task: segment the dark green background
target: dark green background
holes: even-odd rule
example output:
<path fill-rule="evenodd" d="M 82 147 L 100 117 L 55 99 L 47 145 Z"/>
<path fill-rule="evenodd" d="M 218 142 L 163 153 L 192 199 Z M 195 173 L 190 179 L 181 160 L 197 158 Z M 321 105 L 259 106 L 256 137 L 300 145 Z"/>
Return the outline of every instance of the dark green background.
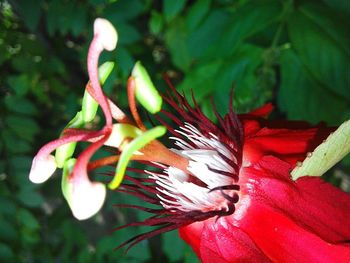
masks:
<path fill-rule="evenodd" d="M 141 233 L 142 229 L 127 229 L 110 235 L 112 227 L 145 216 L 122 210 L 113 209 L 112 204 L 121 202 L 125 197 L 109 192 L 107 201 L 102 212 L 92 219 L 80 223 L 73 218 L 60 192 L 60 179 L 58 174 L 43 185 L 34 185 L 28 181 L 28 173 L 32 158 L 41 145 L 57 137 L 62 129 L 79 108 L 87 77 L 86 70 L 86 55 L 88 44 L 92 37 L 93 18 L 102 17 L 109 19 L 119 31 L 119 41 L 116 51 L 103 54 L 101 61 L 108 60 L 115 61 L 117 66 L 103 89 L 122 107 L 126 107 L 125 82 L 135 61 L 141 60 L 160 89 L 164 91 L 166 86 L 161 74 L 167 73 L 175 85 L 187 93 L 192 89 L 202 109 L 209 117 L 214 119 L 210 98 L 214 97 L 219 113 L 226 112 L 230 89 L 235 86 L 235 108 L 242 113 L 271 101 L 277 106 L 273 117 L 306 120 L 314 124 L 323 121 L 330 125 L 337 125 L 350 117 L 350 0 L 291 1 L 265 0 L 199 0 L 195 1 L 177 0 L 154 1 L 128 0 L 87 0 L 83 1 L 53 0 L 0 1 L 0 115 L 0 262 L 195 262 L 195 257 L 189 248 L 172 232 L 139 244 L 126 255 L 122 250 L 113 253 L 114 247 L 137 233 Z M 332 172 L 334 181 L 339 181 L 345 172 L 349 172 L 349 165 L 344 162 Z"/>

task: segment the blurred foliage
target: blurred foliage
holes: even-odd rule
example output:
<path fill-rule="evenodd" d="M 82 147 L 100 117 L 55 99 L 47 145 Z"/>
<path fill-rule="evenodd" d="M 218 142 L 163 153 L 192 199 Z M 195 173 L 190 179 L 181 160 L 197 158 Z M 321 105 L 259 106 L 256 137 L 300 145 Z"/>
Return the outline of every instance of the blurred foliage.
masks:
<path fill-rule="evenodd" d="M 47 141 L 58 136 L 60 130 L 74 115 L 79 106 L 87 79 L 85 62 L 88 44 L 92 36 L 92 25 L 95 17 L 105 17 L 115 25 L 119 33 L 119 42 L 116 52 L 104 53 L 101 62 L 105 60 L 116 61 L 117 66 L 105 86 L 105 90 L 122 107 L 126 106 L 126 94 L 122 90 L 135 60 L 141 60 L 161 90 L 167 89 L 161 75 L 166 73 L 174 84 L 188 95 L 192 89 L 200 106 L 210 118 L 214 118 L 211 101 L 212 96 L 221 115 L 226 111 L 229 93 L 234 86 L 234 102 L 238 112 L 244 112 L 271 101 L 277 106 L 275 116 L 309 121 L 314 124 L 323 121 L 330 125 L 338 125 L 350 117 L 350 1 L 340 0 L 195 0 L 166 0 L 162 1 L 140 0 L 88 0 L 80 1 L 58 0 L 0 1 L 0 106 L 0 182 L 0 262 L 197 262 L 193 252 L 178 237 L 176 232 L 168 233 L 141 243 L 126 254 L 121 250 L 114 252 L 113 247 L 145 229 L 127 229 L 111 234 L 113 227 L 145 215 L 112 208 L 112 204 L 119 202 L 125 197 L 110 193 L 104 211 L 93 219 L 80 223 L 73 219 L 60 193 L 59 176 L 41 186 L 31 184 L 27 179 L 32 157 L 37 149 Z M 340 173 L 349 166 L 344 165 Z"/>

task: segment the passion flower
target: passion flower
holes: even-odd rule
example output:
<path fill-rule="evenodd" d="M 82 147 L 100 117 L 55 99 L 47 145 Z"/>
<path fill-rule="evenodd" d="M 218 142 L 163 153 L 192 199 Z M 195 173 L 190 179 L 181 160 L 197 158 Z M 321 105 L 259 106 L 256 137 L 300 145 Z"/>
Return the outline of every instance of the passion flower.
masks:
<path fill-rule="evenodd" d="M 312 177 L 303 177 L 293 182 L 289 172 L 332 131 L 322 126 L 312 128 L 301 122 L 291 122 L 269 121 L 265 118 L 273 108 L 270 104 L 248 114 L 237 115 L 229 105 L 229 113 L 223 118 L 217 115 L 219 121 L 216 125 L 203 115 L 198 106 L 191 107 L 184 97 L 172 89 L 172 95 L 163 99 L 175 110 L 176 115 L 163 110 L 163 115 L 159 119 L 168 129 L 171 134 L 168 139 L 173 142 L 172 151 L 187 160 L 187 166 L 180 169 L 171 164 L 180 162 L 175 158 L 162 163 L 156 157 L 147 159 L 147 165 L 158 168 L 158 172 L 146 170 L 138 172 L 147 176 L 125 176 L 125 181 L 118 191 L 139 197 L 146 203 L 159 206 L 157 208 L 121 205 L 148 212 L 155 215 L 141 222 L 133 222 L 116 229 L 133 226 L 155 226 L 154 230 L 135 237 L 122 244 L 132 246 L 144 239 L 174 229 L 179 229 L 180 237 L 188 243 L 203 262 L 348 262 L 350 258 L 350 248 L 348 243 L 350 236 L 349 218 L 350 214 L 350 198 L 348 194 L 318 178 Z M 167 117 L 178 126 L 173 128 L 163 120 Z M 153 148 L 152 154 L 157 157 L 157 149 Z"/>
<path fill-rule="evenodd" d="M 193 249 L 200 259 L 204 262 L 350 262 L 350 199 L 348 194 L 316 177 L 302 177 L 295 181 L 291 180 L 290 171 L 311 151 L 333 131 L 323 126 L 311 127 L 303 122 L 269 121 L 265 119 L 273 109 L 271 103 L 247 114 L 237 115 L 232 106 L 233 94 L 228 102 L 228 112 L 223 118 L 213 109 L 219 122 L 213 123 L 203 114 L 193 95 L 192 104 L 169 83 L 170 90 L 167 95 L 160 96 L 146 71 L 140 63 L 136 63 L 127 85 L 128 99 L 132 118 L 127 117 L 102 91 L 98 74 L 98 58 L 103 49 L 112 50 L 115 46 L 117 37 L 113 28 L 107 21 L 99 19 L 94 24 L 95 35 L 89 50 L 88 59 L 89 82 L 87 86 L 82 109 L 63 132 L 60 138 L 44 146 L 33 160 L 30 178 L 34 183 L 41 183 L 50 177 L 57 167 L 63 167 L 62 190 L 75 217 L 79 219 L 85 219 L 97 213 L 103 204 L 106 194 L 105 184 L 90 181 L 88 171 L 107 165 L 116 165 L 108 188 L 142 199 L 144 205 L 119 204 L 115 206 L 133 208 L 151 213 L 151 217 L 141 222 L 132 222 L 114 229 L 136 226 L 154 226 L 150 231 L 131 238 L 120 245 L 130 247 L 143 240 L 167 231 L 179 229 L 180 235 Z M 100 131 L 83 130 L 84 124 L 94 119 L 97 104 L 101 107 L 107 122 Z M 161 125 L 151 128 L 145 126 L 138 112 L 136 101 L 157 117 Z M 97 150 L 105 146 L 116 148 L 116 154 L 94 161 L 89 160 Z M 92 142 L 76 159 L 71 158 L 77 141 Z M 131 159 L 147 166 L 144 170 L 126 167 Z M 156 139 L 166 134 L 166 144 Z M 163 102 L 172 108 L 171 112 L 163 109 Z M 51 154 L 56 148 L 56 157 Z"/>

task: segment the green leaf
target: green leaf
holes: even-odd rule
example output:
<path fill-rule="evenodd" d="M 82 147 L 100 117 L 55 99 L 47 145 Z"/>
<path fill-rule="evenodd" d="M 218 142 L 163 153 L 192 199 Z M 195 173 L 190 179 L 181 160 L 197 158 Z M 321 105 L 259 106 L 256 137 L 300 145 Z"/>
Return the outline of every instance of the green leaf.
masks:
<path fill-rule="evenodd" d="M 230 15 L 230 19 L 226 22 L 221 35 L 212 47 L 210 51 L 211 56 L 226 56 L 232 54 L 242 41 L 260 31 L 279 19 L 282 12 L 282 6 L 280 2 L 273 0 L 261 0 L 259 1 L 250 1 L 238 8 Z"/>
<path fill-rule="evenodd" d="M 2 135 L 6 149 L 11 153 L 16 154 L 26 153 L 31 151 L 32 149 L 32 145 L 27 141 L 19 139 L 13 132 L 10 132 L 10 130 L 6 130 L 2 132 Z"/>
<path fill-rule="evenodd" d="M 24 74 L 21 75 L 13 76 L 8 77 L 7 82 L 10 87 L 15 93 L 17 95 L 22 96 L 26 94 L 31 86 L 30 80 L 28 76 Z"/>
<path fill-rule="evenodd" d="M 17 207 L 17 205 L 12 199 L 2 196 L 0 196 L 0 203 L 2 204 L 0 207 L 0 216 L 5 216 L 12 217 L 15 215 Z"/>
<path fill-rule="evenodd" d="M 182 262 L 187 263 L 200 263 L 200 261 L 190 246 L 185 246 L 184 250 L 183 254 L 184 252 L 184 261 Z"/>
<path fill-rule="evenodd" d="M 163 233 L 161 237 L 163 242 L 162 243 L 162 249 L 170 260 L 172 262 L 182 262 L 183 258 L 183 251 L 186 245 L 179 237 L 178 233 L 174 231 L 170 231 L 172 232 Z"/>
<path fill-rule="evenodd" d="M 251 45 L 245 44 L 238 47 L 231 57 L 225 61 L 215 78 L 214 97 L 219 114 L 226 114 L 229 102 L 228 94 L 234 89 L 234 105 L 238 112 L 246 112 L 262 104 L 271 99 L 261 88 L 258 80 L 260 77 L 257 73 L 260 65 L 264 62 L 262 61 L 263 51 L 261 48 Z"/>
<path fill-rule="evenodd" d="M 28 172 L 31 166 L 32 161 L 32 157 L 29 157 L 25 155 L 16 155 L 11 157 L 8 163 L 11 165 L 11 172 L 13 168 L 13 172 L 17 174 L 25 172 L 26 173 Z M 28 177 L 26 180 L 29 183 Z"/>
<path fill-rule="evenodd" d="M 34 31 L 38 24 L 40 18 L 41 4 L 42 0 L 31 0 L 33 1 L 19 0 L 17 6 L 21 15 L 21 17 L 24 21 L 26 25 L 30 30 Z"/>
<path fill-rule="evenodd" d="M 152 34 L 157 35 L 160 33 L 163 27 L 164 21 L 163 23 L 163 18 L 161 14 L 155 11 L 152 11 L 150 20 L 149 21 L 149 28 Z"/>
<path fill-rule="evenodd" d="M 183 71 L 187 71 L 191 64 L 191 54 L 188 49 L 187 43 L 188 33 L 189 35 L 184 19 L 180 18 L 176 18 L 170 25 L 165 33 L 165 40 L 167 47 L 171 53 L 171 57 L 173 64 Z"/>
<path fill-rule="evenodd" d="M 82 34 L 88 26 L 88 12 L 87 14 L 88 9 L 87 7 L 82 5 L 82 4 L 77 5 L 75 11 L 74 15 L 74 19 L 72 22 L 71 26 L 71 30 L 74 36 L 77 37 Z"/>
<path fill-rule="evenodd" d="M 186 17 L 186 23 L 189 30 L 191 31 L 196 28 L 205 17 L 208 12 L 210 8 L 211 0 L 199 0 L 201 1 L 196 1 L 190 8 Z"/>
<path fill-rule="evenodd" d="M 243 110 L 249 108 L 256 97 L 266 100 L 268 99 L 258 89 L 256 72 L 258 67 L 262 62 L 262 49 L 251 45 L 241 45 L 230 57 L 224 58 L 212 59 L 200 61 L 185 78 L 183 82 L 179 85 L 179 89 L 183 89 L 188 96 L 192 89 L 196 97 L 196 101 L 200 103 L 205 103 L 204 109 L 208 112 L 213 109 L 210 105 L 210 95 L 214 94 L 215 100 L 219 113 L 223 114 L 227 113 L 227 106 L 229 102 L 228 94 L 230 93 L 233 87 L 235 87 L 235 105 L 239 110 Z"/>
<path fill-rule="evenodd" d="M 13 223 L 15 222 L 9 222 L 8 220 L 4 220 L 4 219 L 0 217 L 1 219 L 0 230 L 1 236 L 0 234 L 0 239 L 1 241 L 5 241 L 8 243 L 15 241 L 18 237 L 18 232 L 15 225 Z"/>
<path fill-rule="evenodd" d="M 350 1 L 346 0 L 323 0 L 323 2 L 324 2 L 328 5 L 336 10 L 341 12 L 345 12 L 350 14 Z"/>
<path fill-rule="evenodd" d="M 192 70 L 191 74 L 188 74 L 184 80 L 179 86 L 179 90 L 184 90 L 188 95 L 192 89 L 196 96 L 196 100 L 199 102 L 204 98 L 210 94 L 212 91 L 218 87 L 215 84 L 216 80 L 215 76 L 219 75 L 221 67 L 224 63 L 223 60 L 214 60 L 207 63 L 202 63 L 197 66 Z"/>
<path fill-rule="evenodd" d="M 127 49 L 121 46 L 117 48 L 116 53 L 116 62 L 117 62 L 123 76 L 126 78 L 128 77 L 132 68 L 135 63 L 135 60 Z"/>
<path fill-rule="evenodd" d="M 32 191 L 38 188 L 40 186 L 37 184 L 33 184 L 29 179 L 28 174 L 30 170 L 33 158 L 28 156 L 22 155 L 15 155 L 8 159 L 8 163 L 9 167 L 8 172 L 12 181 L 19 189 L 21 191 L 27 190 Z"/>
<path fill-rule="evenodd" d="M 278 105 L 281 110 L 286 112 L 288 119 L 299 120 L 305 120 L 314 123 L 325 121 L 331 125 L 337 125 L 346 119 L 349 115 L 349 104 L 347 101 L 331 92 L 323 85 L 317 82 L 310 74 L 293 50 L 286 50 L 281 53 L 280 63 L 281 65 L 281 84 L 280 91 L 278 94 Z M 327 104 L 327 108 L 323 106 Z"/>
<path fill-rule="evenodd" d="M 13 130 L 16 135 L 28 141 L 32 141 L 33 140 L 35 135 L 39 132 L 39 127 L 35 121 L 33 119 L 26 117 L 18 115 L 9 115 L 5 117 L 5 122 L 9 128 Z"/>
<path fill-rule="evenodd" d="M 348 71 L 350 67 L 350 57 L 347 53 L 343 51 L 343 47 L 339 45 L 337 41 L 325 30 L 323 26 L 317 25 L 317 24 L 298 10 L 291 15 L 291 18 L 288 23 L 288 28 L 291 40 L 292 47 L 295 49 L 301 60 L 313 77 L 314 78 L 325 86 L 331 91 L 350 100 L 350 75 Z"/>
<path fill-rule="evenodd" d="M 163 12 L 166 19 L 168 21 L 172 20 L 178 13 L 180 13 L 185 6 L 186 2 L 186 0 L 175 0 L 177 1 L 171 0 L 163 0 Z"/>
<path fill-rule="evenodd" d="M 71 2 L 65 2 L 65 5 L 62 5 L 62 2 L 59 0 L 54 0 L 50 1 L 47 7 L 48 8 L 47 17 L 46 16 L 47 21 L 46 24 L 49 35 L 53 36 L 54 33 L 58 30 L 63 34 L 67 32 L 67 24 L 66 15 L 70 13 L 71 13 L 72 7 L 73 6 Z"/>
<path fill-rule="evenodd" d="M 37 230 L 40 228 L 40 224 L 39 223 L 35 217 L 29 210 L 25 209 L 20 209 L 17 216 L 19 224 L 28 228 L 32 230 Z"/>
<path fill-rule="evenodd" d="M 204 55 L 204 54 L 209 48 L 215 49 L 214 53 L 220 52 L 220 50 L 216 48 L 217 41 L 224 33 L 225 27 L 229 25 L 232 26 L 230 23 L 230 17 L 228 13 L 222 10 L 215 10 L 210 12 L 203 22 L 197 27 L 195 31 L 190 33 L 186 42 L 188 43 L 188 51 L 192 58 L 199 58 Z M 226 37 L 224 41 L 227 41 Z"/>
<path fill-rule="evenodd" d="M 142 37 L 140 33 L 136 27 L 135 29 L 135 27 L 125 23 L 121 23 L 123 24 L 118 24 L 116 27 L 118 31 L 118 39 L 119 43 L 118 44 L 124 45 L 128 45 L 136 42 L 140 40 L 141 40 Z"/>
<path fill-rule="evenodd" d="M 5 104 L 7 109 L 13 112 L 18 113 L 29 115 L 34 115 L 38 113 L 38 111 L 36 107 L 32 102 L 27 99 L 20 96 L 6 96 L 5 99 Z"/>
<path fill-rule="evenodd" d="M 291 173 L 293 180 L 296 180 L 301 177 L 306 176 L 321 176 L 332 167 L 346 156 L 350 151 L 350 120 L 345 122 L 321 144 L 310 154 L 306 158 L 301 165 L 297 165 Z"/>
<path fill-rule="evenodd" d="M 117 23 L 128 21 L 138 16 L 144 11 L 145 7 L 145 1 L 137 0 L 130 0 L 126 1 L 117 1 L 114 3 L 107 6 L 109 7 L 104 9 L 102 17 L 106 18 L 107 19 L 113 24 L 119 24 Z"/>
<path fill-rule="evenodd" d="M 150 252 L 149 248 L 148 241 L 143 241 L 133 247 L 133 253 L 124 253 L 122 249 L 117 250 L 112 253 L 109 252 L 116 248 L 116 244 L 120 244 L 129 238 L 135 236 L 140 233 L 140 229 L 130 228 L 121 229 L 118 233 L 113 233 L 98 240 L 96 248 L 96 256 L 97 262 L 123 262 L 127 263 L 132 262 L 136 263 L 139 262 L 146 262 L 147 259 L 150 259 Z"/>
<path fill-rule="evenodd" d="M 0 257 L 2 261 L 2 262 L 6 263 L 7 262 L 15 262 L 15 255 L 11 247 L 6 244 L 0 243 Z"/>
<path fill-rule="evenodd" d="M 306 3 L 300 6 L 299 11 L 309 19 L 321 28 L 342 50 L 344 52 L 350 57 L 350 51 L 348 47 L 350 46 L 349 29 L 349 24 L 347 24 L 347 17 L 343 17 L 337 12 L 335 12 L 328 7 L 320 3 L 313 3 L 309 2 L 311 3 Z M 350 3 L 350 1 L 346 2 Z"/>
<path fill-rule="evenodd" d="M 17 198 L 23 205 L 28 207 L 33 208 L 41 206 L 44 202 L 44 200 L 43 196 L 36 191 L 36 190 L 28 188 L 22 188 L 17 194 Z"/>

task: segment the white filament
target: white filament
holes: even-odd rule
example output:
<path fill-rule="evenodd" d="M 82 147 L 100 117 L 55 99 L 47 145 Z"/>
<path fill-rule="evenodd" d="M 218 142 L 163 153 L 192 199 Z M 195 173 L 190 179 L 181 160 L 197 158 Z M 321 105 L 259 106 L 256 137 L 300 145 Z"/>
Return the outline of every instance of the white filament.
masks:
<path fill-rule="evenodd" d="M 228 209 L 227 205 L 227 201 L 222 195 L 220 191 L 213 191 L 209 193 L 209 190 L 216 187 L 233 184 L 233 180 L 231 177 L 221 174 L 220 171 L 233 173 L 234 169 L 219 155 L 222 154 L 237 164 L 237 159 L 227 147 L 220 142 L 217 136 L 211 133 L 206 137 L 196 128 L 192 124 L 185 123 L 185 125 L 175 132 L 184 136 L 188 141 L 176 137 L 170 137 L 175 141 L 175 145 L 180 149 L 172 149 L 177 153 L 189 159 L 189 164 L 187 169 L 190 174 L 174 167 L 169 167 L 163 170 L 166 175 L 160 173 L 148 172 L 151 178 L 155 179 L 157 186 L 157 190 L 161 193 L 157 195 L 160 198 L 162 206 L 166 209 L 172 210 L 176 209 L 184 211 L 199 210 L 206 211 Z M 202 183 L 195 183 L 188 180 L 194 177 Z M 210 170 L 209 168 L 217 170 L 217 172 Z M 232 190 L 227 191 L 228 195 Z M 194 146 L 190 145 L 189 140 Z"/>

